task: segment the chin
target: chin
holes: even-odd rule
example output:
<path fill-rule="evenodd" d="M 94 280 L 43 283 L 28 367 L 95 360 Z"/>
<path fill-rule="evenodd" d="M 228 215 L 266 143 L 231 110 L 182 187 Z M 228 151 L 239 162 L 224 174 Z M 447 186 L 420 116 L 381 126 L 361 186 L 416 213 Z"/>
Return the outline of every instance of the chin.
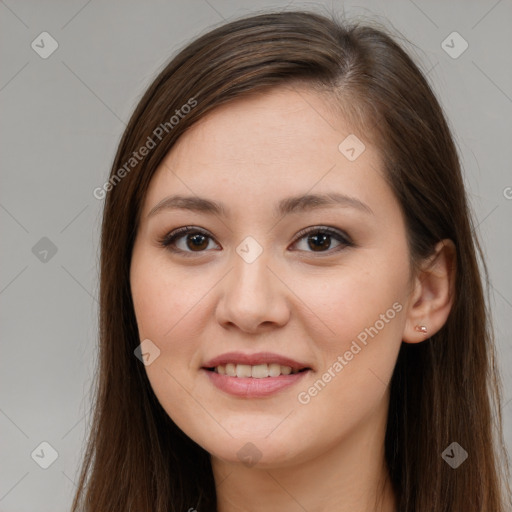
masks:
<path fill-rule="evenodd" d="M 246 467 L 254 467 L 260 469 L 268 469 L 292 465 L 308 459 L 312 450 L 304 445 L 299 432 L 284 431 L 280 433 L 271 429 L 244 428 L 239 430 L 233 428 L 230 433 L 233 437 L 225 432 L 222 436 L 212 436 L 211 431 L 193 438 L 195 442 L 201 445 L 211 456 L 230 464 L 241 464 Z M 272 428 L 276 429 L 277 422 L 274 422 Z"/>

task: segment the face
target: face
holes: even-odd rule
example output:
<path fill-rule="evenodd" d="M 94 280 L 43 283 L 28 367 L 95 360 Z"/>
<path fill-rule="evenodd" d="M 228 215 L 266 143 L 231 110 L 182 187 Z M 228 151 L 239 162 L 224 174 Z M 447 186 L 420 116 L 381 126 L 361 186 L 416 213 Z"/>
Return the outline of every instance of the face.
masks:
<path fill-rule="evenodd" d="M 278 467 L 306 461 L 352 440 L 384 422 L 389 399 L 388 386 L 401 343 L 410 291 L 409 258 L 404 221 L 397 201 L 386 182 L 378 150 L 329 108 L 325 97 L 304 89 L 279 88 L 217 108 L 183 135 L 156 171 L 147 193 L 133 251 L 130 280 L 140 339 L 152 354 L 145 368 L 152 387 L 163 408 L 182 430 L 217 459 L 234 462 L 250 459 L 264 467 Z M 366 147 L 359 146 L 354 134 Z"/>

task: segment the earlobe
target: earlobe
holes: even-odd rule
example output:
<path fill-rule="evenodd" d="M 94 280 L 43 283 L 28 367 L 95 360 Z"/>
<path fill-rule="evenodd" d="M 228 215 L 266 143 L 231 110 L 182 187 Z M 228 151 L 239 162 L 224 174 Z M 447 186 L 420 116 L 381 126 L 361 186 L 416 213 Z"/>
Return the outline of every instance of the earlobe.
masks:
<path fill-rule="evenodd" d="M 411 294 L 409 308 L 402 338 L 405 343 L 419 343 L 429 338 L 441 329 L 446 322 L 452 307 L 455 284 L 456 260 L 456 249 L 453 241 L 446 239 L 441 241 L 436 245 L 434 254 L 426 260 L 415 278 L 414 288 Z"/>
<path fill-rule="evenodd" d="M 424 325 L 416 325 L 414 328 L 416 332 L 420 332 L 424 334 L 427 334 L 428 332 L 428 328 Z"/>

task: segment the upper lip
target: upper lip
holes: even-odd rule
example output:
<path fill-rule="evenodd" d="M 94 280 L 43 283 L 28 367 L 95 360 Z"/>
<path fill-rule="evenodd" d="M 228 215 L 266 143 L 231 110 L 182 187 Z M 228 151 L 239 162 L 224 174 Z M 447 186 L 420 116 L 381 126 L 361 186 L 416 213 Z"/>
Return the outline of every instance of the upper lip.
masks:
<path fill-rule="evenodd" d="M 311 368 L 305 363 L 299 362 L 287 357 L 281 355 L 268 352 L 263 352 L 251 354 L 247 354 L 240 352 L 229 352 L 218 356 L 204 363 L 203 368 L 214 368 L 221 365 L 225 365 L 229 363 L 234 364 L 244 364 L 253 366 L 261 364 L 269 364 L 274 363 L 279 364 L 282 366 L 288 366 L 292 368 L 292 370 L 299 370 L 307 368 Z"/>

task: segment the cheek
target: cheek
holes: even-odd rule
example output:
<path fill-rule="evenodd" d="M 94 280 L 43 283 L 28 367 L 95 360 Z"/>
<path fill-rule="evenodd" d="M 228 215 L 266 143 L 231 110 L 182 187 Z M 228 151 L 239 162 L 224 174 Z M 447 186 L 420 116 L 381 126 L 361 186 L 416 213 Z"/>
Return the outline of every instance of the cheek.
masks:
<path fill-rule="evenodd" d="M 347 348 L 353 340 L 359 338 L 363 343 L 368 329 L 374 334 L 373 326 L 377 328 L 379 336 L 395 338 L 401 333 L 402 315 L 398 314 L 405 308 L 403 304 L 407 289 L 406 265 L 394 264 L 376 264 L 376 259 L 370 259 L 362 265 L 348 266 L 335 272 L 330 271 L 328 276 L 309 277 L 303 280 L 300 297 L 303 302 L 308 305 L 321 322 L 310 322 L 311 329 L 310 336 L 324 353 L 332 357 Z M 323 325 L 319 331 L 318 325 Z"/>
<path fill-rule="evenodd" d="M 149 339 L 158 347 L 161 353 L 145 369 L 152 388 L 157 398 L 172 419 L 185 431 L 189 431 L 194 418 L 202 413 L 194 400 L 185 400 L 185 389 L 193 394 L 194 381 L 191 377 L 197 369 L 192 367 L 195 361 L 194 355 L 199 347 L 201 326 L 197 320 L 202 297 L 205 293 L 205 289 L 195 286 L 179 272 L 160 262 L 143 249 L 139 252 L 134 250 L 130 280 L 135 313 L 138 327 L 140 340 Z"/>
<path fill-rule="evenodd" d="M 148 339 L 156 345 L 160 351 L 153 363 L 145 367 L 150 382 L 161 403 L 180 403 L 179 396 L 183 391 L 180 383 L 190 389 L 191 370 L 196 361 L 194 355 L 200 345 L 200 334 L 203 326 L 198 321 L 198 312 L 201 306 L 201 299 L 206 291 L 200 287 L 195 287 L 178 272 L 151 255 L 149 250 L 138 252 L 134 251 L 131 273 L 131 288 L 140 341 Z"/>
<path fill-rule="evenodd" d="M 167 339 L 175 338 L 175 332 L 183 328 L 182 324 L 190 324 L 190 318 L 200 306 L 201 301 L 208 288 L 208 283 L 203 280 L 201 287 L 191 276 L 191 272 L 177 270 L 156 258 L 152 258 L 147 252 L 133 257 L 131 275 L 131 290 L 137 322 L 141 339 L 148 338 L 165 344 Z"/>
<path fill-rule="evenodd" d="M 390 253 L 388 258 L 384 258 L 385 254 L 380 254 L 380 260 L 376 257 L 365 259 L 362 264 L 334 273 L 331 279 L 321 280 L 323 287 L 313 286 L 313 282 L 304 288 L 307 292 L 301 298 L 314 310 L 329 329 L 323 327 L 322 332 L 312 329 L 308 334 L 314 341 L 322 362 L 322 367 L 309 386 L 301 389 L 297 400 L 307 408 L 312 416 L 333 414 L 332 424 L 339 426 L 340 418 L 337 412 L 341 409 L 351 412 L 354 420 L 360 415 L 381 403 L 392 375 L 401 342 L 405 319 L 405 303 L 408 281 L 407 251 L 402 259 Z M 349 421 L 344 414 L 344 422 Z"/>

